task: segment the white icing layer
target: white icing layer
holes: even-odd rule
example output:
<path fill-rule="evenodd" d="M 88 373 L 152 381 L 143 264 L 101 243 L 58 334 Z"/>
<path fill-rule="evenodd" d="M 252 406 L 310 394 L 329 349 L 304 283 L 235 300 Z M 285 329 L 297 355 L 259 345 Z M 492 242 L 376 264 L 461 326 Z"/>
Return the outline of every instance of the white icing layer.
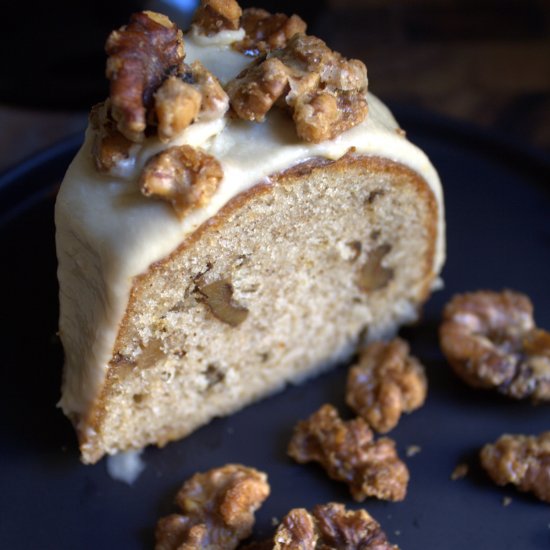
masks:
<path fill-rule="evenodd" d="M 269 176 L 312 157 L 340 158 L 353 146 L 360 154 L 380 156 L 404 164 L 419 173 L 431 187 L 439 205 L 438 237 L 434 273 L 439 273 L 444 257 L 444 224 L 441 186 L 436 172 L 424 153 L 399 134 L 397 124 L 388 109 L 375 97 L 368 94 L 369 114 L 365 121 L 334 139 L 317 144 L 302 142 L 297 138 L 292 121 L 287 113 L 274 109 L 262 124 L 228 119 L 192 124 L 173 144 L 188 143 L 214 155 L 222 164 L 224 177 L 217 192 L 207 206 L 192 212 L 182 220 L 175 216 L 170 205 L 143 197 L 134 182 L 148 158 L 167 145 L 150 138 L 132 161 L 127 163 L 119 177 L 98 175 L 92 162 L 89 136 L 69 168 L 59 192 L 56 206 L 57 246 L 59 263 L 58 274 L 60 286 L 60 333 L 65 351 L 66 368 L 61 406 L 66 414 L 84 416 L 102 385 L 120 323 L 126 309 L 133 278 L 174 250 L 183 238 L 215 214 L 233 197 L 260 182 L 269 182 Z M 210 37 L 208 46 L 202 46 L 191 38 L 186 38 L 187 63 L 199 58 L 215 74 L 225 81 L 239 73 L 251 60 L 235 52 L 222 40 L 218 43 Z"/>

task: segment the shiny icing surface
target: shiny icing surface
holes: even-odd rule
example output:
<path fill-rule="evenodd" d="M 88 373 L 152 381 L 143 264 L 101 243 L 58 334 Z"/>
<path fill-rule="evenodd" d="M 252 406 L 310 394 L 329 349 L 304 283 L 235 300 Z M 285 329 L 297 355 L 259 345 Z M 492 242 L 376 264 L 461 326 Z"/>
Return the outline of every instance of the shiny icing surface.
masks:
<path fill-rule="evenodd" d="M 421 175 L 431 187 L 439 205 L 438 241 L 434 272 L 438 274 L 444 259 L 444 228 L 442 193 L 438 176 L 425 154 L 405 139 L 388 109 L 375 97 L 368 93 L 369 113 L 365 121 L 334 139 L 316 144 L 299 141 L 289 115 L 274 108 L 263 124 L 225 118 L 207 122 L 194 123 L 168 145 L 187 144 L 198 147 L 215 156 L 223 167 L 224 177 L 217 192 L 206 207 L 194 210 L 182 220 L 175 216 L 169 204 L 143 197 L 134 181 L 150 156 L 168 146 L 150 137 L 114 175 L 104 176 L 97 173 L 92 160 L 90 134 L 69 168 L 59 192 L 56 207 L 56 239 L 59 263 L 58 274 L 60 286 L 60 334 L 65 351 L 65 371 L 63 393 L 60 405 L 67 415 L 84 419 L 103 382 L 119 326 L 125 311 L 134 277 L 146 271 L 151 264 L 167 256 L 183 239 L 215 214 L 233 197 L 259 183 L 269 183 L 271 175 L 313 157 L 340 158 L 353 146 L 359 154 L 380 156 L 406 165 Z M 252 59 L 230 49 L 229 43 L 236 37 L 219 36 L 198 39 L 191 33 L 185 40 L 186 63 L 200 59 L 223 83 L 236 76 Z"/>

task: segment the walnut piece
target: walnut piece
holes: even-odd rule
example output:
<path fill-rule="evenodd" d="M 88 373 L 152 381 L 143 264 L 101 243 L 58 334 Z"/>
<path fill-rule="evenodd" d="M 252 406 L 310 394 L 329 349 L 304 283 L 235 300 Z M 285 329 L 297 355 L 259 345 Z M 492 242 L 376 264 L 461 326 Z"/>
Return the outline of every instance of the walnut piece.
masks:
<path fill-rule="evenodd" d="M 499 485 L 513 484 L 521 491 L 531 492 L 539 499 L 550 503 L 550 430 L 537 436 L 514 435 L 506 434 L 500 437 L 495 443 L 484 445 L 480 455 L 482 465 L 494 482 Z"/>
<path fill-rule="evenodd" d="M 240 325 L 248 317 L 248 309 L 235 303 L 232 298 L 233 294 L 233 288 L 229 280 L 223 279 L 204 285 L 198 284 L 197 289 L 203 298 L 213 315 L 221 321 L 226 323 L 233 327 Z"/>
<path fill-rule="evenodd" d="M 184 50 L 182 32 L 166 16 L 153 12 L 146 11 L 133 14 L 128 24 L 111 33 L 106 43 L 106 52 L 108 57 L 106 74 L 110 81 L 111 112 L 119 131 L 128 139 L 135 142 L 142 142 L 147 124 L 147 112 L 152 106 L 154 93 L 167 77 L 180 71 L 184 56 Z"/>
<path fill-rule="evenodd" d="M 173 514 L 158 521 L 156 532 L 156 543 L 155 550 L 199 550 L 205 548 L 215 548 L 219 550 L 234 550 L 240 542 L 251 534 L 255 519 L 254 514 L 269 494 L 270 488 L 265 474 L 254 469 L 233 463 L 225 466 L 196 474 L 184 483 L 176 497 L 176 502 L 182 514 Z"/>
<path fill-rule="evenodd" d="M 298 33 L 305 33 L 307 25 L 298 15 L 294 14 L 290 17 L 281 13 L 272 14 L 264 9 L 256 8 L 249 8 L 244 10 L 241 18 L 240 25 L 245 31 L 245 38 L 242 40 L 233 44 L 233 48 L 247 55 L 255 56 L 266 53 L 271 50 L 285 47 L 291 37 Z"/>
<path fill-rule="evenodd" d="M 172 76 L 165 80 L 165 81 L 155 93 L 155 110 L 158 122 L 158 136 L 161 141 L 166 142 L 173 138 L 190 125 L 196 118 L 200 111 L 202 98 L 200 92 L 193 86 L 185 82 L 180 78 L 176 76 Z"/>
<path fill-rule="evenodd" d="M 409 413 L 423 405 L 427 392 L 427 381 L 423 366 L 416 358 L 409 355 L 409 345 L 404 341 L 398 338 L 388 342 L 373 342 L 360 352 L 359 363 L 350 369 L 347 380 L 346 403 L 375 430 L 385 434 L 396 426 L 403 411 Z"/>
<path fill-rule="evenodd" d="M 361 61 L 344 59 L 340 54 L 329 49 L 323 41 L 313 36 L 297 33 L 292 37 L 284 48 L 271 51 L 243 71 L 226 86 L 232 108 L 240 118 L 253 121 L 262 121 L 269 110 L 276 102 L 286 105 L 292 113 L 298 136 L 307 141 L 318 142 L 333 138 L 364 120 L 368 110 L 366 98 L 367 83 L 366 68 Z"/>
<path fill-rule="evenodd" d="M 242 10 L 236 0 L 202 0 L 196 11 L 192 22 L 201 34 L 210 35 L 216 34 L 223 30 L 237 30 L 240 26 L 240 18 L 242 14 Z"/>
<path fill-rule="evenodd" d="M 182 217 L 191 209 L 204 206 L 215 192 L 223 176 L 223 171 L 221 165 L 213 156 L 187 145 L 170 147 L 155 155 L 147 161 L 140 177 L 139 183 L 142 193 L 148 197 L 158 197 L 171 203 L 178 216 Z"/>
<path fill-rule="evenodd" d="M 535 327 L 533 317 L 533 307 L 528 297 L 520 293 L 509 291 L 499 293 L 490 291 L 479 291 L 455 296 L 445 307 L 439 336 L 441 349 L 456 373 L 466 382 L 475 387 L 497 389 L 500 393 L 518 399 L 529 397 L 534 401 L 550 401 L 550 333 Z"/>
<path fill-rule="evenodd" d="M 283 519 L 270 546 L 262 546 L 276 550 L 328 550 L 333 549 L 340 550 L 399 550 L 397 546 L 389 543 L 386 536 L 378 522 L 364 510 L 348 510 L 341 504 L 333 503 L 316 506 L 311 513 L 304 509 L 293 509 Z"/>
<path fill-rule="evenodd" d="M 116 124 L 110 115 L 110 111 L 109 100 L 96 105 L 91 110 L 89 119 L 91 128 L 94 132 L 92 148 L 92 155 L 97 170 L 101 173 L 111 173 L 119 163 L 129 158 L 131 149 L 135 144 L 129 140 L 117 130 Z"/>
<path fill-rule="evenodd" d="M 391 245 L 387 244 L 382 244 L 370 251 L 365 262 L 360 268 L 358 276 L 358 287 L 365 292 L 371 292 L 383 289 L 387 286 L 392 279 L 394 275 L 393 269 L 383 266 L 382 263 L 384 259 L 391 250 Z"/>
<path fill-rule="evenodd" d="M 361 501 L 368 496 L 374 496 L 383 500 L 399 501 L 405 498 L 409 475 L 407 467 L 397 456 L 394 441 L 385 437 L 374 441 L 372 432 L 362 417 L 345 422 L 340 418 L 336 409 L 331 405 L 325 404 L 308 419 L 297 424 L 288 448 L 288 454 L 299 463 L 318 462 L 324 467 L 330 478 L 348 483 L 354 500 Z"/>
<path fill-rule="evenodd" d="M 223 116 L 228 109 L 229 105 L 228 97 L 216 77 L 202 65 L 198 60 L 189 65 L 183 64 L 183 73 L 168 77 L 155 93 L 155 111 L 157 122 L 159 139 L 164 142 L 170 141 L 196 120 L 205 121 L 212 120 Z"/>

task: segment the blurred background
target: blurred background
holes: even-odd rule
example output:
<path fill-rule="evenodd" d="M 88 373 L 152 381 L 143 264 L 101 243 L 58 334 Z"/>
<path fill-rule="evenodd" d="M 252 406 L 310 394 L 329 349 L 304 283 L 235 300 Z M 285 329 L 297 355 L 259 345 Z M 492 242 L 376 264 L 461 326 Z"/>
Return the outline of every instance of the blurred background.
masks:
<path fill-rule="evenodd" d="M 308 32 L 324 39 L 333 48 L 350 57 L 358 57 L 367 63 L 370 90 L 392 106 L 406 106 L 458 119 L 550 153 L 550 0 L 318 0 L 314 2 L 255 0 L 251 2 L 241 1 L 243 8 L 253 5 L 273 12 L 298 13 L 309 23 Z M 0 82 L 0 171 L 31 154 L 85 128 L 89 108 L 108 94 L 107 82 L 104 76 L 105 56 L 102 48 L 110 31 L 124 24 L 133 11 L 151 9 L 167 13 L 185 28 L 197 4 L 196 0 L 113 1 L 97 0 L 93 2 L 40 2 L 31 6 L 22 2 L 4 2 L 0 43 L 2 50 L 2 75 Z"/>

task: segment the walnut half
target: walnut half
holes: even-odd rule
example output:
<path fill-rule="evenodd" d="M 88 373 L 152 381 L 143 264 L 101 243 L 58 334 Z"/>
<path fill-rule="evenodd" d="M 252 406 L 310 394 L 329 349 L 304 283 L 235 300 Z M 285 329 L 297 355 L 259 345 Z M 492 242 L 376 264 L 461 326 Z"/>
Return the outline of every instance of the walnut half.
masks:
<path fill-rule="evenodd" d="M 154 92 L 168 76 L 179 71 L 184 58 L 183 34 L 165 15 L 147 11 L 132 14 L 128 24 L 111 33 L 105 46 L 108 57 L 106 73 L 110 81 L 110 96 L 112 107 L 111 111 L 119 131 L 128 139 L 134 142 L 142 142 L 147 124 L 147 112 L 152 106 Z"/>
<path fill-rule="evenodd" d="M 386 437 L 374 441 L 372 432 L 361 417 L 345 422 L 340 418 L 336 409 L 331 405 L 326 404 L 306 420 L 299 422 L 295 428 L 288 449 L 288 454 L 299 463 L 314 461 L 320 463 L 332 479 L 346 482 L 349 486 L 354 499 L 361 502 L 368 496 L 374 496 L 383 500 L 399 501 L 405 498 L 409 476 L 408 468 L 399 458 L 396 452 L 394 441 Z"/>
<path fill-rule="evenodd" d="M 242 540 L 250 535 L 255 521 L 254 513 L 268 496 L 270 491 L 266 474 L 245 466 L 234 464 L 228 465 L 197 474 L 184 483 L 177 495 L 176 503 L 181 510 L 181 514 L 174 514 L 160 519 L 157 525 L 155 550 L 198 550 L 206 548 L 215 548 L 219 550 L 234 550 Z"/>
<path fill-rule="evenodd" d="M 386 536 L 378 522 L 364 510 L 348 510 L 341 504 L 333 503 L 316 506 L 311 513 L 304 509 L 293 509 L 283 519 L 274 536 L 273 543 L 270 547 L 274 550 L 326 550 L 330 549 L 363 550 L 398 550 L 397 546 L 389 543 Z"/>
<path fill-rule="evenodd" d="M 497 485 L 513 484 L 521 491 L 531 492 L 539 499 L 550 503 L 550 430 L 537 436 L 513 435 L 507 434 L 502 436 L 493 444 L 488 444 L 483 447 L 480 456 L 482 466 Z"/>
<path fill-rule="evenodd" d="M 502 292 L 480 291 L 456 295 L 445 307 L 439 334 L 441 349 L 457 375 L 474 387 L 493 388 L 503 394 L 518 399 L 530 397 L 533 401 L 550 401 L 550 333 L 536 327 L 533 318 L 533 306 L 527 295 L 507 290 Z"/>
<path fill-rule="evenodd" d="M 187 145 L 170 147 L 152 157 L 146 164 L 140 177 L 139 183 L 141 191 L 146 197 L 157 197 L 170 202 L 179 217 L 183 217 L 190 209 L 205 206 L 215 192 L 223 176 L 223 170 L 216 158 L 206 153 Z"/>
<path fill-rule="evenodd" d="M 355 412 L 367 421 L 372 428 L 379 432 L 386 433 L 396 426 L 403 412 L 410 412 L 423 405 L 427 392 L 427 379 L 422 365 L 416 358 L 409 355 L 409 345 L 403 340 L 397 338 L 389 342 L 373 342 L 360 352 L 359 362 L 351 368 L 348 374 L 346 394 L 346 402 Z"/>

